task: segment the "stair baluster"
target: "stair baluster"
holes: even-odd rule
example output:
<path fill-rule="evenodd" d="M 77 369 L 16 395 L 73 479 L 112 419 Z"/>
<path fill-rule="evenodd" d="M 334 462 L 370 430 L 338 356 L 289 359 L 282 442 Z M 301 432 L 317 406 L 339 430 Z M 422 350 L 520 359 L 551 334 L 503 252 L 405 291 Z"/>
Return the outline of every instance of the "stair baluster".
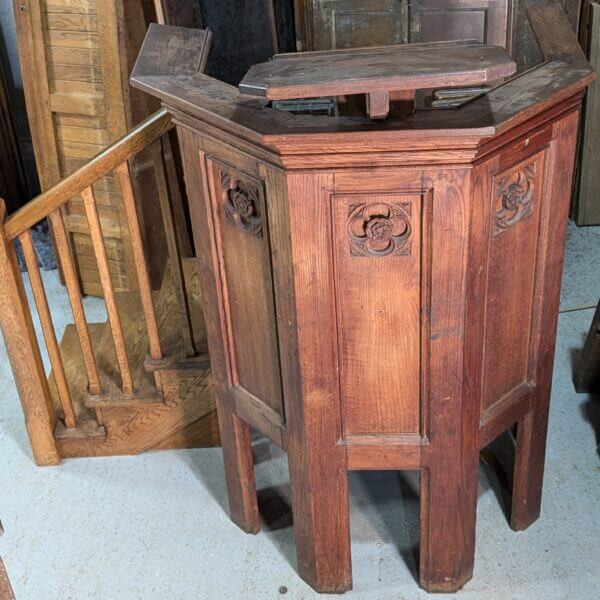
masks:
<path fill-rule="evenodd" d="M 173 207 L 171 201 L 171 192 L 169 185 L 161 140 L 159 139 L 151 145 L 151 151 L 156 169 L 156 175 L 161 209 L 168 250 L 169 261 L 171 265 L 172 277 L 181 327 L 181 333 L 184 345 L 184 352 L 186 357 L 195 357 L 197 353 L 194 342 L 191 316 L 185 283 L 181 253 L 174 223 Z"/>
<path fill-rule="evenodd" d="M 44 287 L 30 230 L 27 230 L 19 236 L 22 247 L 26 266 L 29 274 L 32 290 L 49 356 L 56 383 L 60 403 L 63 410 L 66 427 L 73 430 L 76 426 L 76 417 L 68 385 L 65 374 L 64 367 Z"/>
<path fill-rule="evenodd" d="M 152 288 L 145 258 L 141 231 L 130 174 L 129 165 L 125 160 L 117 169 L 122 191 L 124 207 L 126 213 L 133 253 L 140 294 L 148 331 L 149 341 L 149 353 L 152 359 L 159 360 L 163 357 L 156 315 L 152 295 Z"/>
<path fill-rule="evenodd" d="M 92 244 L 96 258 L 110 326 L 118 364 L 120 371 L 123 394 L 130 396 L 134 394 L 134 388 L 121 321 L 120 320 L 116 298 L 111 276 L 100 220 L 92 187 L 86 188 L 81 192 L 89 225 Z"/>
<path fill-rule="evenodd" d="M 89 329 L 83 305 L 80 288 L 72 255 L 60 209 L 57 209 L 48 216 L 53 230 L 56 251 L 61 264 L 66 287 L 72 311 L 74 322 L 78 335 L 88 378 L 90 394 L 99 396 L 102 392 L 98 370 L 91 341 Z M 97 413 L 100 425 L 102 423 L 101 415 Z"/>
<path fill-rule="evenodd" d="M 126 160 L 116 168 L 121 186 L 124 208 L 126 214 L 133 254 L 134 263 L 137 277 L 141 301 L 147 327 L 149 344 L 149 354 L 151 359 L 157 361 L 163 358 L 158 325 L 154 306 L 151 282 L 145 257 L 142 237 L 130 172 L 129 164 Z M 157 390 L 162 390 L 162 382 L 160 370 L 153 373 Z"/>

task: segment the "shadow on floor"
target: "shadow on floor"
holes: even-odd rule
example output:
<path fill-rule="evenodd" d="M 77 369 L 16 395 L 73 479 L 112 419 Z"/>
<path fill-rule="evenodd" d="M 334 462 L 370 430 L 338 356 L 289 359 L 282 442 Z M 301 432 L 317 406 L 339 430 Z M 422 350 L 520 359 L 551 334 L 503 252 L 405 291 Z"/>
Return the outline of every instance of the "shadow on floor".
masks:
<path fill-rule="evenodd" d="M 513 474 L 516 446 L 516 427 L 513 427 L 503 433 L 480 452 L 480 495 L 491 489 L 495 496 L 507 521 L 510 522 L 511 500 Z"/>
<path fill-rule="evenodd" d="M 587 394 L 587 400 L 581 407 L 582 415 L 590 424 L 595 432 L 596 444 L 596 451 L 600 457 L 600 394 Z"/>
<path fill-rule="evenodd" d="M 596 451 L 600 456 L 600 394 L 596 393 L 579 392 L 579 396 L 583 398 L 587 397 L 586 401 L 581 406 L 582 415 L 586 421 L 590 423 L 595 433 L 596 445 Z M 584 345 L 587 338 L 587 332 L 581 335 L 581 343 L 580 347 L 570 348 L 571 370 L 574 379 L 578 369 Z M 597 366 L 600 370 L 600 365 Z"/>
<path fill-rule="evenodd" d="M 349 476 L 351 500 L 351 526 L 353 543 L 392 543 L 414 579 L 418 583 L 419 546 L 420 476 L 419 471 L 352 471 Z"/>
<path fill-rule="evenodd" d="M 358 471 L 349 473 L 351 523 L 353 544 L 370 543 L 393 543 L 414 579 L 418 582 L 419 546 L 420 480 L 419 471 Z M 280 554 L 293 568 L 297 569 L 295 542 L 293 525 L 291 488 L 287 479 L 287 459 L 284 452 L 263 438 L 257 437 L 253 439 L 253 453 L 256 467 L 269 471 L 267 481 L 285 479 L 279 484 L 260 488 L 259 480 L 257 494 L 262 532 L 269 538 Z M 514 430 L 508 430 L 481 452 L 481 468 L 479 482 L 479 496 L 492 489 L 508 521 L 510 517 L 510 495 L 515 447 Z M 222 457 L 220 449 L 208 452 L 184 454 L 183 458 L 225 513 L 229 512 Z M 600 427 L 600 404 L 598 402 L 597 421 Z M 278 470 L 280 477 L 273 476 Z"/>

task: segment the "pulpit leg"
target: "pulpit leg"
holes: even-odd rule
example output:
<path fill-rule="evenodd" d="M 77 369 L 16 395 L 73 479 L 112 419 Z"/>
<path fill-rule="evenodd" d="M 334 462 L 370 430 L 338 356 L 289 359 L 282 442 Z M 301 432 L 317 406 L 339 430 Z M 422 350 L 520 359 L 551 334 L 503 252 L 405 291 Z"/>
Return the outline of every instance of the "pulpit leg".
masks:
<path fill-rule="evenodd" d="M 514 469 L 511 515 L 510 522 L 511 528 L 517 531 L 524 530 L 540 516 L 548 419 L 548 405 L 546 401 L 543 406 L 539 406 L 526 415 L 517 425 L 517 444 Z"/>
<path fill-rule="evenodd" d="M 288 448 L 292 494 L 293 514 L 299 575 L 315 590 L 322 593 L 342 593 L 352 588 L 348 486 L 347 471 L 324 453 L 319 455 L 307 449 L 295 452 Z"/>
<path fill-rule="evenodd" d="M 478 453 L 464 459 L 463 464 L 459 459 L 454 465 L 433 463 L 427 468 L 421 469 L 420 573 L 420 586 L 428 592 L 452 593 L 457 591 L 472 578 L 474 562 L 477 492 L 478 476 Z"/>
<path fill-rule="evenodd" d="M 242 530 L 248 533 L 257 533 L 260 529 L 260 523 L 254 475 L 254 469 L 249 426 L 234 414 L 221 399 L 217 399 L 217 408 L 229 501 L 230 517 Z"/>

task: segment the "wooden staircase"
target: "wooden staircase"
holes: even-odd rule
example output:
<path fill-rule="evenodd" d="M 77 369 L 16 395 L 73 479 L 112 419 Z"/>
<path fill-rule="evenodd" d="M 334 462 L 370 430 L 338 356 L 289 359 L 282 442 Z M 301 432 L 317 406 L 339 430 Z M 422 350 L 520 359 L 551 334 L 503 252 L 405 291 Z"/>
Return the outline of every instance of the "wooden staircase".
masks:
<path fill-rule="evenodd" d="M 186 289 L 190 311 L 196 356 L 186 357 L 180 319 L 175 309 L 177 302 L 171 267 L 167 267 L 161 290 L 154 293 L 154 303 L 163 351 L 172 359 L 156 362 L 148 359 L 147 352 L 149 342 L 139 295 L 133 292 L 116 293 L 134 386 L 134 395 L 124 395 L 118 382 L 120 377 L 109 323 L 90 324 L 90 332 L 102 387 L 102 395 L 89 394 L 85 366 L 75 325 L 68 325 L 61 343 L 61 355 L 66 358 L 64 368 L 78 423 L 77 429 L 66 429 L 62 419 L 57 422 L 55 435 L 61 457 L 69 457 L 135 454 L 148 450 L 188 447 L 201 447 L 219 445 L 217 416 L 213 400 L 199 285 L 195 259 L 189 258 L 182 261 Z M 60 414 L 61 406 L 53 372 L 48 380 L 56 411 Z M 155 376 L 159 373 L 160 388 L 156 384 Z"/>
<path fill-rule="evenodd" d="M 38 465 L 59 464 L 63 458 L 131 454 L 151 450 L 218 445 L 220 441 L 212 387 L 199 282 L 194 258 L 186 258 L 180 248 L 180 239 L 174 223 L 181 191 L 169 165 L 171 118 L 162 108 L 89 162 L 6 218 L 4 204 L 0 198 L 0 322 L 23 410 L 34 459 Z M 152 289 L 145 251 L 152 251 L 151 244 L 144 243 L 133 182 L 130 160 L 148 148 L 155 168 L 169 259 L 160 289 Z M 119 292 L 110 265 L 95 189 L 106 176 L 113 176 L 120 185 L 137 281 L 133 291 Z M 64 205 L 75 196 L 82 198 L 107 312 L 107 322 L 88 324 L 63 212 Z M 47 217 L 54 233 L 55 246 L 74 320 L 58 342 L 32 239 L 31 227 Z M 17 262 L 15 244 L 20 241 L 52 371 L 47 378 L 24 284 Z"/>

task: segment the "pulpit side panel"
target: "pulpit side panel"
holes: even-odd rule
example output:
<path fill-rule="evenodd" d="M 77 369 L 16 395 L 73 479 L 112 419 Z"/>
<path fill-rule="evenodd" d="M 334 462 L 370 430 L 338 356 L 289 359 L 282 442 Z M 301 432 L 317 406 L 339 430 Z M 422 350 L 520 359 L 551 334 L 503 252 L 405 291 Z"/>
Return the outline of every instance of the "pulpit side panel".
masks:
<path fill-rule="evenodd" d="M 202 292 L 211 360 L 217 394 L 226 399 L 231 407 L 242 419 L 278 444 L 282 445 L 284 422 L 281 381 L 267 207 L 267 187 L 260 160 L 193 128 L 181 126 L 179 130 L 185 161 L 186 182 L 190 199 L 190 211 L 203 288 Z"/>
<path fill-rule="evenodd" d="M 535 284 L 541 205 L 544 200 L 543 189 L 546 153 L 543 149 L 507 168 L 500 168 L 492 175 L 490 196 L 486 198 L 489 226 L 488 232 L 487 287 L 484 333 L 483 382 L 482 409 L 486 410 L 503 398 L 509 402 L 512 395 L 517 399 L 527 393 L 532 386 L 530 372 L 533 296 Z"/>
<path fill-rule="evenodd" d="M 578 113 L 571 112 L 552 123 L 526 134 L 477 167 L 486 183 L 481 188 L 481 197 L 473 199 L 481 205 L 482 236 L 485 249 L 481 262 L 484 281 L 482 295 L 485 299 L 482 317 L 472 325 L 482 331 L 483 358 L 480 375 L 481 403 L 480 425 L 482 446 L 492 441 L 496 436 L 529 413 L 538 401 L 548 404 L 549 395 L 543 388 L 548 387 L 540 378 L 540 370 L 550 362 L 548 348 L 554 349 L 553 325 L 557 316 L 553 314 L 550 321 L 542 315 L 548 305 L 557 302 L 560 292 L 560 281 L 569 196 L 564 190 L 572 180 L 572 139 Z M 571 137 L 565 142 L 557 133 L 567 129 Z M 568 167 L 558 169 L 558 160 L 569 159 Z"/>
<path fill-rule="evenodd" d="M 211 201 L 217 256 L 220 264 L 223 305 L 227 331 L 230 372 L 230 385 L 241 388 L 276 412 L 282 414 L 282 408 L 277 339 L 265 191 L 264 183 L 260 178 L 240 170 L 215 158 L 209 158 L 207 162 L 211 192 Z"/>

